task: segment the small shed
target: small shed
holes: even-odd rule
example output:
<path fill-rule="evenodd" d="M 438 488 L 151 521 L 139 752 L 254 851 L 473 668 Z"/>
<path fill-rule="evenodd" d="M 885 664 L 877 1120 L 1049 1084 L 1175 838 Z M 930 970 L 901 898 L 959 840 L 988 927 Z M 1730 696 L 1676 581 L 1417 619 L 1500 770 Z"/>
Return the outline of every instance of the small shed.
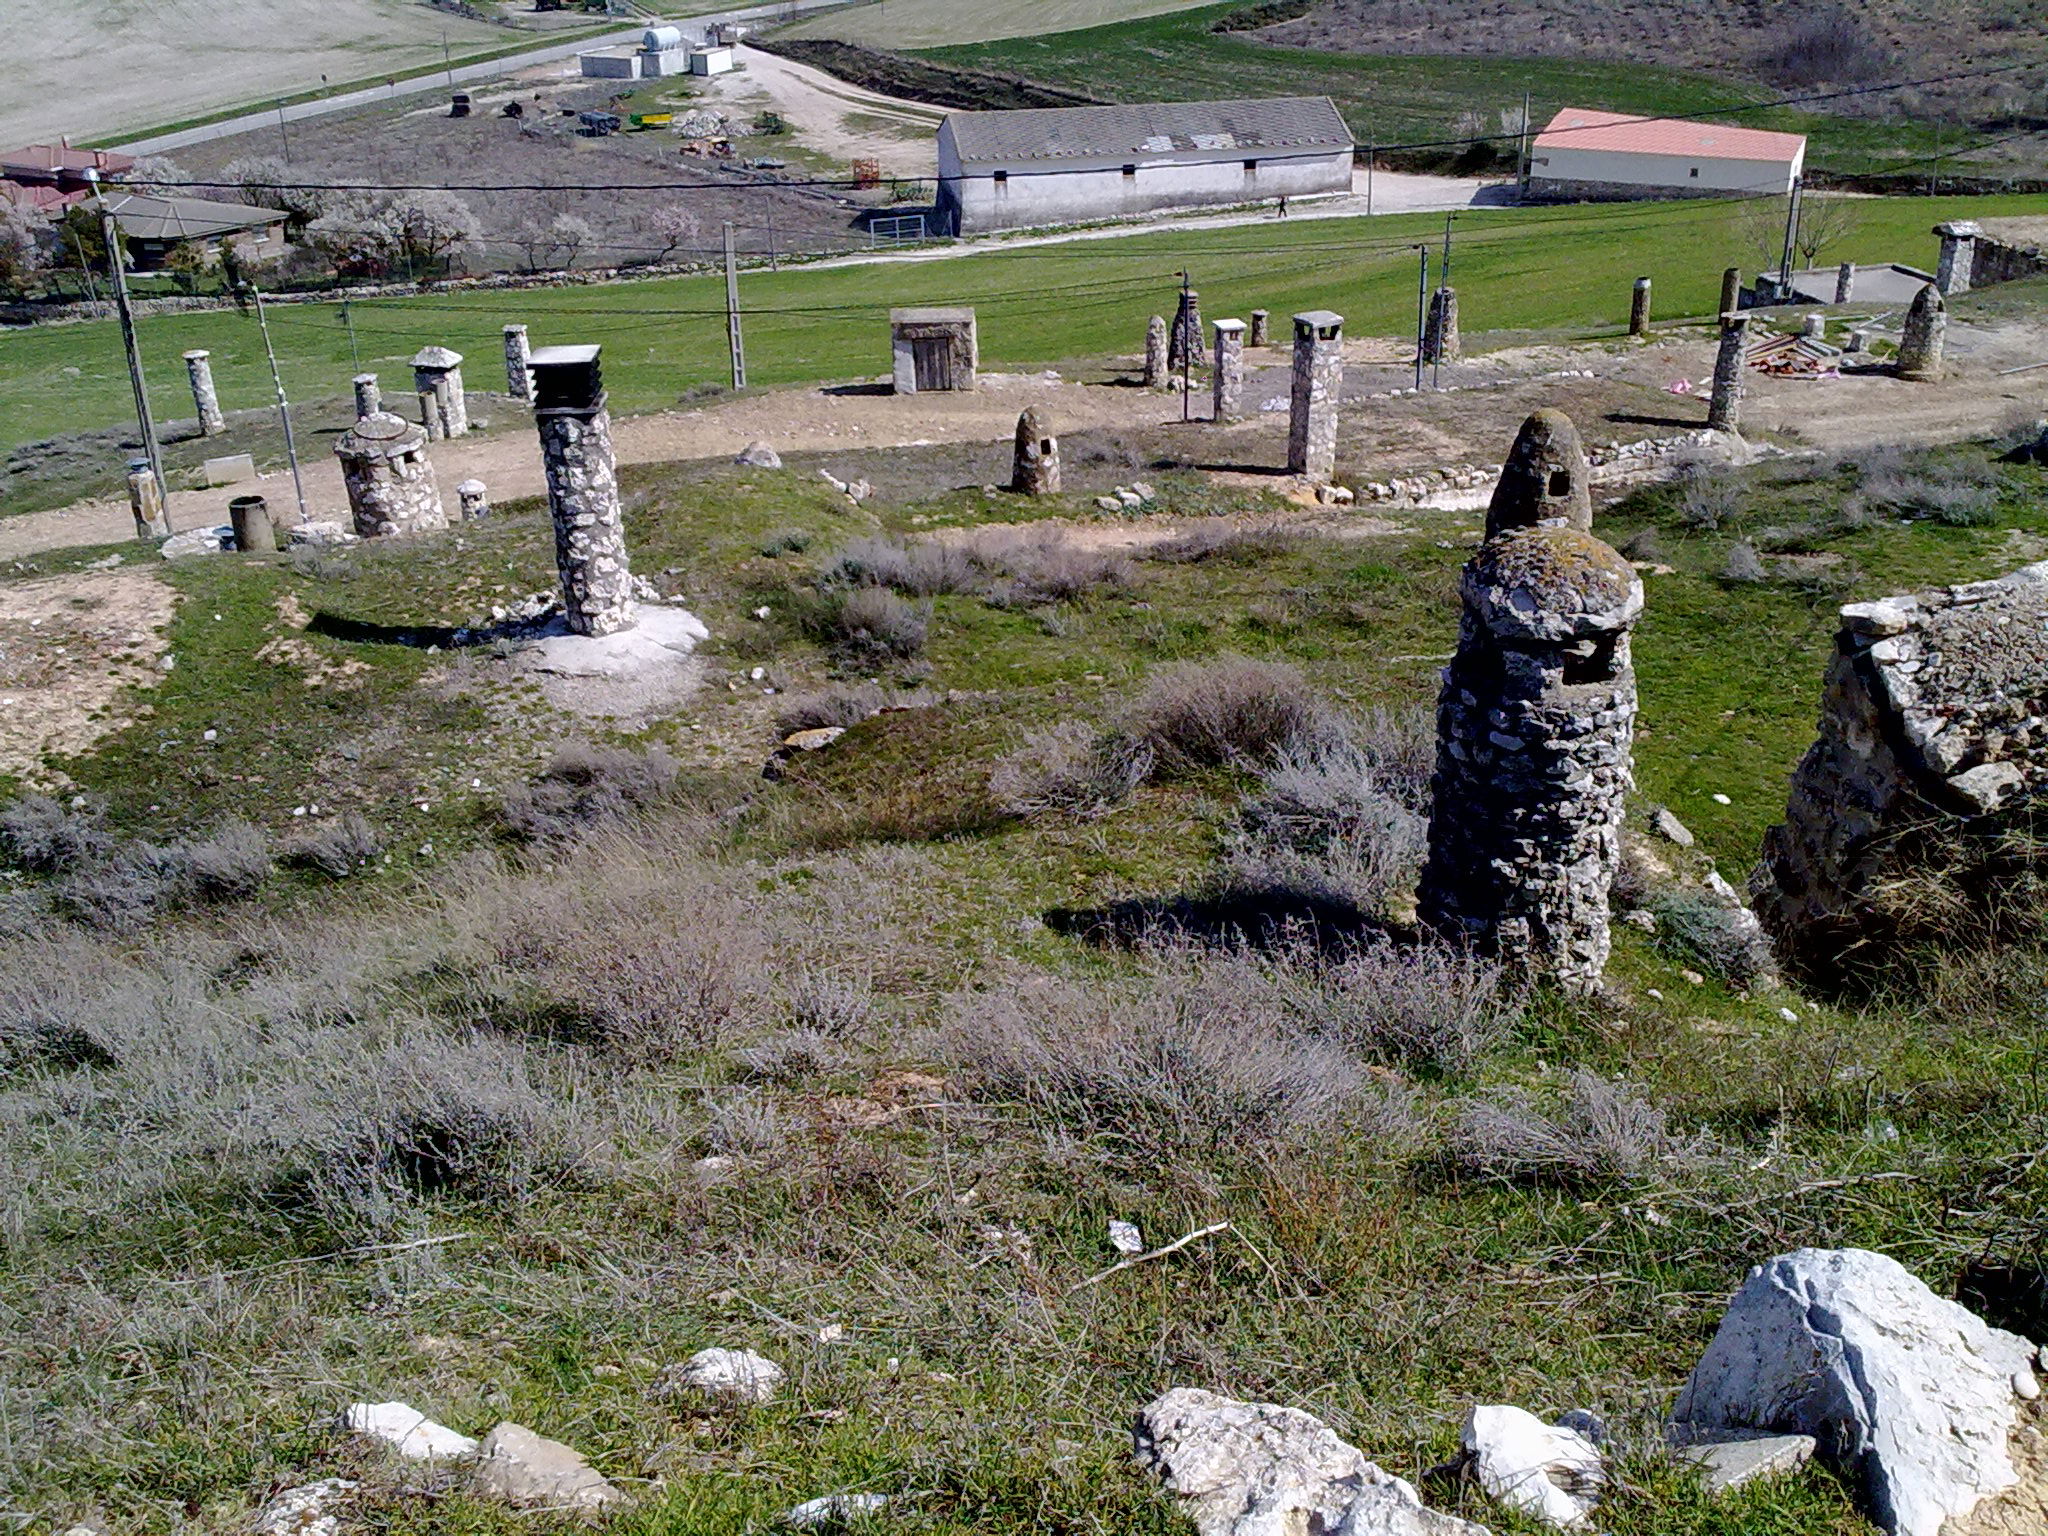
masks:
<path fill-rule="evenodd" d="M 1802 172 L 1807 139 L 1801 135 L 1666 118 L 1569 108 L 1559 111 L 1532 143 L 1528 168 L 1528 190 L 1531 197 L 1561 200 L 1625 200 L 1727 195 L 1787 195 Z"/>
<path fill-rule="evenodd" d="M 689 57 L 689 72 L 695 76 L 710 76 L 731 72 L 737 67 L 733 48 L 725 45 L 713 45 L 690 51 Z"/>
<path fill-rule="evenodd" d="M 890 312 L 894 391 L 899 394 L 934 392 L 971 392 L 977 388 L 978 346 L 975 310 L 970 307 L 897 308 Z"/>

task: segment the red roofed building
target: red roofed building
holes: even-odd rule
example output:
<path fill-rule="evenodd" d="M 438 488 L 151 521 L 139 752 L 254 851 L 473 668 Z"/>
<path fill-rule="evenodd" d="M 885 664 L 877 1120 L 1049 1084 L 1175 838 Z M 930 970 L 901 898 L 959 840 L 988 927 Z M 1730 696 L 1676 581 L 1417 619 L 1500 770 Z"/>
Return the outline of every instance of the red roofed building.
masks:
<path fill-rule="evenodd" d="M 31 205 L 53 214 L 89 196 L 90 186 L 85 173 L 91 169 L 110 181 L 134 167 L 134 157 L 109 151 L 75 148 L 65 144 L 35 144 L 0 152 L 0 183 L 5 183 L 7 200 Z"/>
<path fill-rule="evenodd" d="M 1532 198 L 1560 200 L 1605 200 L 1788 193 L 1803 169 L 1806 139 L 1800 135 L 1660 118 L 1569 108 L 1559 111 L 1531 146 L 1527 191 Z"/>

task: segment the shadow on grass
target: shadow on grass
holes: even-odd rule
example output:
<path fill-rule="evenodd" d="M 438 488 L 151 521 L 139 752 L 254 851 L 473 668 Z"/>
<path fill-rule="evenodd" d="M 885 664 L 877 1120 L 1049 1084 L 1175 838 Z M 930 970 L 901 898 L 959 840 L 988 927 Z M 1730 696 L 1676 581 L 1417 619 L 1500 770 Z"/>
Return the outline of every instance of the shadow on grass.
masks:
<path fill-rule="evenodd" d="M 1192 943 L 1221 946 L 1248 946 L 1258 950 L 1311 948 L 1323 953 L 1342 953 L 1371 938 L 1412 939 L 1414 934 L 1340 897 L 1286 888 L 1238 888 L 1203 896 L 1136 897 L 1093 908 L 1052 908 L 1043 915 L 1047 927 L 1096 947 L 1127 950 L 1150 946 Z"/>

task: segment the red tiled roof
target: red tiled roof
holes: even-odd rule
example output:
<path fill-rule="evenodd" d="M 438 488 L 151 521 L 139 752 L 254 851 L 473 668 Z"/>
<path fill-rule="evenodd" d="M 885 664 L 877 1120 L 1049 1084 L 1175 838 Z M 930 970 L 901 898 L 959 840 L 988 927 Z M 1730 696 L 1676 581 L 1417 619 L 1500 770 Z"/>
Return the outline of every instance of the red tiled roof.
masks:
<path fill-rule="evenodd" d="M 76 148 L 66 145 L 32 144 L 10 151 L 0 152 L 0 173 L 11 179 L 30 177 L 45 179 L 76 176 L 89 168 L 112 174 L 124 172 L 134 167 L 135 157 L 110 151 Z"/>
<path fill-rule="evenodd" d="M 1721 159 L 1789 163 L 1800 155 L 1806 141 L 1802 135 L 1580 109 L 1561 109 L 1535 140 L 1535 149 L 1579 149 Z"/>
<path fill-rule="evenodd" d="M 84 200 L 89 194 L 82 191 L 65 191 L 54 186 L 17 183 L 0 179 L 0 201 L 31 208 L 48 215 L 54 216 L 73 203 Z"/>

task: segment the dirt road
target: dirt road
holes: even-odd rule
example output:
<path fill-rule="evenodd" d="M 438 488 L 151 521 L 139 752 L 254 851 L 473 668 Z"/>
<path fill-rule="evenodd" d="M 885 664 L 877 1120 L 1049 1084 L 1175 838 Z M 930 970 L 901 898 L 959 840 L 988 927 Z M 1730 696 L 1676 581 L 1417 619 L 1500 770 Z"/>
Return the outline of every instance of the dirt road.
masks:
<path fill-rule="evenodd" d="M 824 72 L 750 46 L 741 50 L 744 70 L 712 78 L 702 99 L 737 118 L 748 119 L 767 108 L 780 112 L 806 147 L 841 164 L 862 158 L 875 158 L 884 175 L 926 180 L 936 175 L 936 131 L 945 109 L 883 95 L 840 80 Z"/>

